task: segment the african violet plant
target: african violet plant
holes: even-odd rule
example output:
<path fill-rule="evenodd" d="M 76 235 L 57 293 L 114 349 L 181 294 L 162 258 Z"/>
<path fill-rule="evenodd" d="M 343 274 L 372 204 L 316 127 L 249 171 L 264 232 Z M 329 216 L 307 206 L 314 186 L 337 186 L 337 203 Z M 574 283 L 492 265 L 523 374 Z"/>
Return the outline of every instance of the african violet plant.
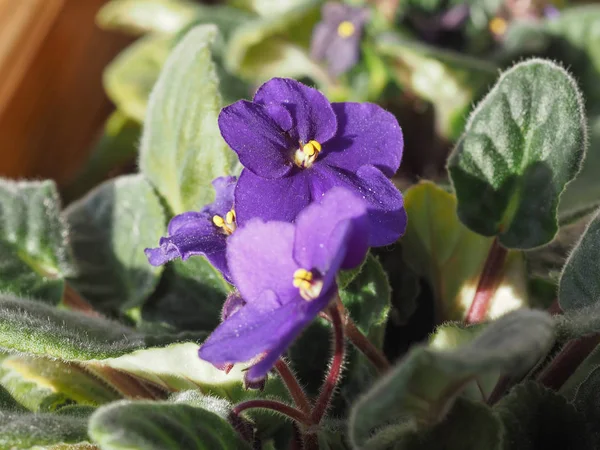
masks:
<path fill-rule="evenodd" d="M 389 106 L 370 90 L 362 92 L 352 80 L 360 78 L 361 64 L 396 56 L 420 66 L 425 55 L 402 47 L 390 33 L 390 17 L 417 28 L 424 16 L 442 21 L 438 32 L 465 25 L 464 36 L 481 34 L 456 6 L 432 4 L 430 11 L 409 2 L 391 16 L 385 2 L 367 13 L 359 5 L 327 7 L 314 36 L 336 35 L 313 42 L 313 72 L 302 83 L 266 57 L 252 90 L 223 58 L 231 58 L 231 38 L 223 24 L 246 20 L 242 14 L 217 14 L 248 2 L 211 9 L 210 24 L 192 25 L 203 5 L 147 0 L 145 4 L 168 8 L 172 15 L 149 14 L 150 27 L 169 26 L 168 32 L 137 43 L 166 41 L 160 73 L 149 97 L 138 95 L 138 108 L 117 101 L 118 111 L 110 120 L 100 149 L 128 149 L 144 122 L 139 148 L 139 172 L 111 178 L 61 210 L 58 190 L 51 181 L 3 181 L 0 185 L 0 287 L 0 448 L 74 449 L 477 449 L 598 448 L 600 444 L 598 383 L 600 216 L 592 211 L 599 201 L 593 175 L 596 157 L 593 69 L 581 61 L 577 78 L 549 59 L 525 59 L 502 73 L 465 121 L 448 121 L 461 135 L 447 161 L 449 183 L 420 180 L 399 192 L 397 172 L 403 156 L 423 150 L 403 141 L 413 130 L 395 115 L 367 98 Z M 281 16 L 298 21 L 298 10 L 271 11 L 267 3 L 251 2 L 257 8 L 240 31 L 247 38 L 267 23 L 279 31 Z M 556 46 L 562 30 L 535 18 L 525 26 Z M 290 33 L 268 41 L 279 49 L 299 48 Z M 138 0 L 110 2 L 103 19 L 113 10 Z M 454 91 L 459 109 L 474 98 Z M 508 44 L 502 47 L 503 58 L 520 53 Z M 360 66 L 338 75 L 349 60 Z M 565 263 L 561 255 L 578 239 Z M 482 49 L 467 47 L 472 59 Z M 394 83 L 408 79 L 395 72 Z"/>

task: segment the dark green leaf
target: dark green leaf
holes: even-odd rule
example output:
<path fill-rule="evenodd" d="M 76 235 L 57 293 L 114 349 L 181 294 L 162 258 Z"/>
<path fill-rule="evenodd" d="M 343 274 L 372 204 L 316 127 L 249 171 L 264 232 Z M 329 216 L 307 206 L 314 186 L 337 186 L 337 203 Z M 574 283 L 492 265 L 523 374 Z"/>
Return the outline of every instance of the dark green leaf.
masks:
<path fill-rule="evenodd" d="M 87 426 L 87 418 L 45 413 L 20 413 L 3 411 L 0 415 L 0 449 L 6 450 L 19 449 L 28 449 L 35 446 L 49 446 L 64 443 L 76 443 L 88 441 Z"/>
<path fill-rule="evenodd" d="M 123 313 L 134 307 L 142 305 L 157 286 L 163 267 L 154 267 L 149 264 L 143 250 L 148 247 L 156 247 L 160 236 L 166 234 L 166 219 L 160 201 L 147 181 L 140 175 L 130 175 L 107 181 L 78 202 L 74 203 L 66 210 L 65 215 L 71 231 L 71 239 L 76 263 L 79 268 L 77 277 L 70 280 L 75 289 L 98 310 L 108 314 Z"/>
<path fill-rule="evenodd" d="M 416 272 L 427 279 L 432 288 L 436 303 L 436 315 L 438 323 L 448 320 L 463 320 L 472 302 L 482 270 L 492 243 L 492 238 L 487 238 L 471 231 L 459 221 L 456 212 L 456 197 L 430 182 L 421 182 L 405 191 L 405 208 L 410 219 L 402 243 L 404 260 Z M 528 305 L 525 265 L 522 254 L 515 251 L 509 253 L 504 264 L 502 278 L 491 300 L 488 317 L 496 318 L 512 310 Z"/>
<path fill-rule="evenodd" d="M 211 55 L 211 47 L 217 33 L 216 26 L 203 25 L 195 28 L 186 35 L 170 55 L 150 97 L 147 118 L 144 127 L 140 152 L 140 168 L 161 194 L 176 214 L 191 210 L 197 210 L 214 199 L 211 182 L 216 177 L 228 174 L 231 170 L 234 154 L 227 146 L 221 136 L 217 124 L 217 118 L 222 105 L 217 74 Z"/>
<path fill-rule="evenodd" d="M 34 298 L 50 303 L 57 304 L 62 298 L 64 286 L 64 278 L 74 273 L 67 238 L 67 230 L 60 216 L 60 202 L 55 184 L 51 181 L 33 182 L 16 182 L 0 179 L 0 291 Z"/>
<path fill-rule="evenodd" d="M 596 449 L 600 447 L 600 366 L 597 366 L 589 373 L 585 380 L 578 387 L 575 393 L 573 401 L 575 408 L 585 416 L 593 437 L 594 445 Z"/>
<path fill-rule="evenodd" d="M 411 419 L 420 424 L 433 424 L 443 419 L 453 400 L 468 387 L 473 388 L 473 383 L 479 384 L 481 400 L 485 400 L 490 393 L 482 390 L 483 386 L 478 383 L 478 378 L 501 374 L 521 375 L 532 367 L 548 350 L 553 342 L 553 324 L 549 314 L 532 310 L 519 310 L 508 314 L 489 324 L 469 342 L 451 351 L 446 351 L 422 346 L 413 348 L 390 373 L 383 378 L 360 400 L 353 407 L 350 418 L 350 436 L 355 446 L 362 446 L 374 430 L 389 423 Z"/>
<path fill-rule="evenodd" d="M 600 210 L 594 216 L 566 262 L 560 278 L 558 297 L 561 308 L 565 311 L 575 310 L 600 303 L 600 279 L 597 272 L 600 267 Z"/>
<path fill-rule="evenodd" d="M 145 450 L 183 449 L 188 450 L 198 449 L 215 450 L 223 449 L 242 450 L 251 448 L 227 422 L 214 413 L 184 404 L 173 404 L 161 402 L 138 402 L 122 401 L 101 408 L 91 417 L 89 431 L 93 440 L 105 450 L 122 450 L 126 449 Z"/>
<path fill-rule="evenodd" d="M 576 176 L 584 156 L 587 139 L 586 122 L 582 98 L 576 83 L 564 69 L 548 60 L 532 59 L 518 64 L 503 74 L 495 86 L 473 112 L 463 136 L 449 159 L 449 171 L 458 199 L 458 215 L 463 222 L 474 231 L 485 236 L 496 236 L 504 247 L 527 249 L 544 245 L 553 239 L 558 230 L 557 215 L 558 199 L 566 184 Z"/>
<path fill-rule="evenodd" d="M 530 382 L 517 386 L 494 407 L 504 425 L 505 431 L 504 435 L 505 449 L 531 450 L 556 448 L 584 450 L 591 450 L 595 448 L 592 444 L 592 440 L 586 424 L 585 417 L 580 413 L 562 396 L 533 382 Z"/>

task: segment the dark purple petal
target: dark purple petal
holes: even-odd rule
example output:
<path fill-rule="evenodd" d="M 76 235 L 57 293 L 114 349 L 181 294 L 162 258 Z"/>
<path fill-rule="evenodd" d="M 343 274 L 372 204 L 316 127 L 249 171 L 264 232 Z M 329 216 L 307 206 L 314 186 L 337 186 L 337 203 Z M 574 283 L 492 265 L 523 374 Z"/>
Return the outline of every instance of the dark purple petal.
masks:
<path fill-rule="evenodd" d="M 284 132 L 276 120 L 274 120 L 264 106 L 244 100 L 240 100 L 222 109 L 218 119 L 219 128 L 224 139 L 227 143 L 237 154 L 242 165 L 256 174 L 268 178 L 278 178 L 284 176 L 291 170 L 293 165 L 291 153 L 296 146 L 292 147 Z M 280 114 L 277 120 L 283 120 Z"/>
<path fill-rule="evenodd" d="M 264 222 L 260 219 L 256 218 L 249 221 L 235 232 L 229 239 L 227 250 L 227 259 L 234 283 L 247 303 L 254 304 L 264 291 L 269 290 L 273 291 L 281 303 L 286 303 L 299 296 L 298 289 L 293 286 L 293 274 L 299 268 L 293 257 L 294 226 L 290 223 L 278 222 Z"/>
<path fill-rule="evenodd" d="M 215 178 L 212 182 L 213 187 L 215 191 L 215 199 L 213 203 L 204 207 L 201 212 L 206 213 L 212 221 L 212 215 L 218 215 L 223 217 L 232 209 L 234 202 L 234 193 L 236 182 L 236 177 L 230 176 Z"/>
<path fill-rule="evenodd" d="M 328 164 L 355 173 L 361 166 L 369 164 L 378 168 L 388 177 L 393 176 L 399 167 L 403 151 L 403 136 L 402 131 L 395 116 L 377 105 L 369 103 L 346 103 L 333 103 L 332 107 L 338 118 L 338 131 L 335 137 L 323 145 L 318 162 Z"/>
<path fill-rule="evenodd" d="M 323 272 L 330 269 L 332 261 L 339 251 L 339 247 L 344 247 L 344 258 L 340 263 L 345 270 L 358 266 L 364 258 L 368 249 L 368 222 L 366 204 L 360 197 L 346 189 L 335 187 L 326 193 L 319 203 L 313 203 L 300 213 L 296 220 L 296 226 L 294 248 L 294 258 L 300 266 L 308 270 L 316 268 Z M 340 241 L 342 236 L 348 241 Z"/>
<path fill-rule="evenodd" d="M 243 225 L 245 220 L 258 216 L 264 220 L 279 220 L 289 222 L 293 221 L 299 212 L 305 208 L 311 201 L 310 180 L 310 170 L 298 171 L 289 176 L 278 179 L 268 179 L 257 176 L 247 170 L 243 170 L 236 187 L 235 196 L 235 207 L 238 218 L 238 225 Z"/>
<path fill-rule="evenodd" d="M 364 199 L 367 204 L 369 223 L 369 246 L 375 247 L 388 245 L 396 241 L 405 232 L 407 217 L 404 209 L 402 195 L 389 179 L 376 167 L 368 165 L 363 166 L 354 174 L 323 164 L 315 165 L 311 168 L 315 170 L 312 179 L 313 197 L 318 198 L 335 186 L 340 186 L 354 191 Z"/>
<path fill-rule="evenodd" d="M 168 234 L 172 236 L 179 232 L 180 229 L 187 229 L 200 235 L 206 235 L 211 234 L 216 231 L 215 227 L 212 222 L 212 215 L 207 212 L 200 212 L 190 211 L 174 216 L 169 223 L 168 228 Z M 234 203 L 232 202 L 229 207 L 228 211 Z"/>
<path fill-rule="evenodd" d="M 295 80 L 283 78 L 273 78 L 262 85 L 257 91 L 254 97 L 254 102 L 268 106 L 273 104 L 278 105 L 284 105 L 290 113 L 294 126 L 289 133 L 291 139 L 297 143 L 301 141 L 305 143 L 311 140 L 315 140 L 322 144 L 335 135 L 337 127 L 336 117 L 329 102 L 322 93 Z M 254 171 L 259 175 L 261 173 Z"/>
<path fill-rule="evenodd" d="M 282 341 L 287 341 L 286 337 L 303 326 L 305 303 L 302 299 L 279 306 L 272 291 L 265 291 L 257 303 L 249 303 L 216 328 L 199 349 L 199 357 L 215 365 L 230 363 L 247 362 L 281 345 Z M 265 304 L 274 306 L 266 309 Z"/>

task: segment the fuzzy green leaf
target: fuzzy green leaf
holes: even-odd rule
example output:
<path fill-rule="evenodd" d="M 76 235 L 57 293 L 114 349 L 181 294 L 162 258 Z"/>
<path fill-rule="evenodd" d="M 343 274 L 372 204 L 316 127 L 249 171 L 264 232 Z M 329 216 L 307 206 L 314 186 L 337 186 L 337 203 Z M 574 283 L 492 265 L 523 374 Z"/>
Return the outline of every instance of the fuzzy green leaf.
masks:
<path fill-rule="evenodd" d="M 469 120 L 464 134 L 449 159 L 449 171 L 458 199 L 458 214 L 462 222 L 475 232 L 485 236 L 497 236 L 501 244 L 509 248 L 529 249 L 551 242 L 558 230 L 557 211 L 559 197 L 568 182 L 576 176 L 584 156 L 587 139 L 586 121 L 581 93 L 572 77 L 561 67 L 549 61 L 533 59 L 518 64 L 503 74 L 495 86 L 476 108 Z"/>
<path fill-rule="evenodd" d="M 600 267 L 600 210 L 592 219 L 565 264 L 560 279 L 558 297 L 561 308 L 565 311 L 577 310 L 600 302 L 600 279 L 597 274 Z"/>
<path fill-rule="evenodd" d="M 0 292 L 32 297 L 48 303 L 56 304 L 62 299 L 65 277 L 74 274 L 67 238 L 67 230 L 60 216 L 60 202 L 55 184 L 51 181 L 33 182 L 16 182 L 0 179 Z"/>
<path fill-rule="evenodd" d="M 531 310 L 519 310 L 508 314 L 489 324 L 471 341 L 451 351 L 447 351 L 421 346 L 412 349 L 389 374 L 383 378 L 360 400 L 352 408 L 349 423 L 350 438 L 354 445 L 360 448 L 375 429 L 392 422 L 411 420 L 421 424 L 433 424 L 439 422 L 445 415 L 455 398 L 481 376 L 500 374 L 520 375 L 531 368 L 548 351 L 554 340 L 552 319 L 547 313 Z M 480 399 L 485 400 L 489 393 L 481 392 L 485 397 Z"/>
<path fill-rule="evenodd" d="M 217 124 L 217 118 L 222 105 L 216 68 L 212 60 L 211 46 L 217 34 L 217 28 L 211 25 L 201 25 L 188 32 L 170 55 L 150 96 L 147 118 L 144 125 L 140 153 L 140 168 L 165 199 L 174 213 L 197 210 L 214 199 L 211 182 L 216 177 L 228 174 L 231 170 L 234 153 L 228 148 L 221 136 Z"/>
<path fill-rule="evenodd" d="M 77 277 L 70 280 L 73 287 L 98 310 L 110 314 L 123 313 L 133 307 L 142 305 L 157 286 L 163 267 L 154 267 L 149 264 L 144 253 L 144 248 L 157 246 L 159 237 L 166 234 L 166 219 L 160 201 L 147 181 L 140 175 L 131 175 L 117 178 L 106 182 L 67 209 L 65 215 L 71 231 L 70 235 L 76 262 L 79 268 Z"/>
<path fill-rule="evenodd" d="M 600 410 L 598 406 L 600 403 L 600 366 L 596 366 L 587 376 L 583 382 L 578 386 L 573 399 L 573 403 L 576 409 L 585 416 L 589 425 L 594 443 L 594 448 L 599 448 L 600 444 Z"/>
<path fill-rule="evenodd" d="M 162 402 L 139 402 L 121 401 L 101 408 L 91 417 L 89 431 L 93 441 L 97 443 L 105 450 L 162 450 L 166 449 L 205 450 L 250 450 L 251 446 L 243 440 L 227 422 L 217 415 L 209 411 L 184 404 L 173 404 Z"/>
<path fill-rule="evenodd" d="M 592 444 L 592 439 L 587 427 L 584 415 L 577 411 L 573 405 L 560 395 L 533 382 L 527 382 L 516 387 L 493 408 L 504 424 L 505 431 L 504 435 L 505 449 L 533 450 L 549 448 L 570 448 L 580 450 L 591 450 L 595 448 Z"/>
<path fill-rule="evenodd" d="M 493 239 L 485 237 L 471 231 L 459 221 L 456 212 L 456 197 L 430 182 L 421 182 L 405 191 L 405 208 L 410 219 L 402 243 L 404 260 L 416 272 L 427 280 L 431 286 L 435 297 L 435 311 L 438 323 L 449 320 L 463 320 L 472 302 Z M 519 252 L 513 251 L 507 255 L 502 271 L 501 280 L 491 300 L 488 318 L 496 318 L 512 310 L 528 305 L 527 293 L 526 272 L 523 257 Z"/>

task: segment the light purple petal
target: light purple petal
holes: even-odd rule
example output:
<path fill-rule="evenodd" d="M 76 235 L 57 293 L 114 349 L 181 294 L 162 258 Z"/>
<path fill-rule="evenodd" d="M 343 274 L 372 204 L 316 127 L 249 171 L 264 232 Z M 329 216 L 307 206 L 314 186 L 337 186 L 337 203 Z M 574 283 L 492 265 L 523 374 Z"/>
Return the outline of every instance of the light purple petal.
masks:
<path fill-rule="evenodd" d="M 338 122 L 338 131 L 335 137 L 322 146 L 322 152 L 319 156 L 318 162 L 328 164 L 355 173 L 361 166 L 369 164 L 378 168 L 388 177 L 393 176 L 400 164 L 403 151 L 403 136 L 402 131 L 395 116 L 377 105 L 369 103 L 348 103 L 333 103 L 332 106 L 337 116 Z"/>
<path fill-rule="evenodd" d="M 293 286 L 293 274 L 299 268 L 293 257 L 294 226 L 290 223 L 278 222 L 264 222 L 260 219 L 254 218 L 236 231 L 229 239 L 227 249 L 227 259 L 234 283 L 247 303 L 252 304 L 267 290 L 272 290 L 277 296 L 280 302 L 286 303 L 299 296 L 298 289 Z"/>
<path fill-rule="evenodd" d="M 290 131 L 290 138 L 296 142 L 301 141 L 305 143 L 311 140 L 315 140 L 322 144 L 334 136 L 337 128 L 337 120 L 329 102 L 322 93 L 295 80 L 284 78 L 273 78 L 265 83 L 259 88 L 254 97 L 254 102 L 265 105 L 284 105 L 289 111 L 295 125 Z"/>
<path fill-rule="evenodd" d="M 236 290 L 228 295 L 223 305 L 221 312 L 221 323 L 227 319 L 238 311 L 244 306 L 246 305 L 246 301 L 241 297 L 240 293 Z"/>
<path fill-rule="evenodd" d="M 292 168 L 293 164 L 291 154 L 297 145 L 289 140 L 279 125 L 271 116 L 264 106 L 244 100 L 240 100 L 222 109 L 218 119 L 219 128 L 224 139 L 227 143 L 237 154 L 242 165 L 256 174 L 268 178 L 279 178 L 288 173 Z"/>
<path fill-rule="evenodd" d="M 256 357 L 277 347 L 291 331 L 296 330 L 304 317 L 303 310 L 306 306 L 302 299 L 279 306 L 272 291 L 266 291 L 256 304 L 247 304 L 217 327 L 202 345 L 199 351 L 200 358 L 216 365 L 249 361 Z M 273 308 L 258 307 L 267 303 Z"/>
<path fill-rule="evenodd" d="M 375 247 L 388 245 L 396 241 L 405 232 L 407 217 L 404 209 L 402 195 L 389 179 L 376 167 L 368 165 L 363 166 L 354 174 L 322 164 L 317 166 L 316 163 L 313 167 L 315 174 L 312 179 L 313 198 L 318 198 L 337 185 L 354 191 L 366 201 L 369 221 L 369 246 Z"/>
<path fill-rule="evenodd" d="M 313 203 L 301 212 L 296 219 L 296 226 L 294 248 L 294 257 L 300 266 L 308 270 L 316 268 L 323 272 L 330 268 L 332 261 L 339 251 L 338 247 L 344 247 L 344 257 L 341 263 L 345 270 L 359 265 L 364 258 L 368 249 L 368 221 L 366 204 L 360 197 L 348 190 L 339 187 L 335 187 L 324 195 L 319 203 Z M 338 240 L 343 235 L 347 241 Z M 344 233 L 339 227 L 344 224 Z"/>
<path fill-rule="evenodd" d="M 357 64 L 360 58 L 360 47 L 361 33 L 357 32 L 353 35 L 349 37 L 341 37 L 336 33 L 332 36 L 328 46 L 325 52 L 325 58 L 327 61 L 327 68 L 330 75 L 336 77 L 346 72 Z"/>
<path fill-rule="evenodd" d="M 299 212 L 305 208 L 311 201 L 310 180 L 310 170 L 296 171 L 289 176 L 278 179 L 268 179 L 257 176 L 247 170 L 243 170 L 236 187 L 235 196 L 235 206 L 238 219 L 238 225 L 243 225 L 245 221 L 254 217 L 259 217 L 265 220 L 279 220 L 289 222 L 293 221 Z"/>

